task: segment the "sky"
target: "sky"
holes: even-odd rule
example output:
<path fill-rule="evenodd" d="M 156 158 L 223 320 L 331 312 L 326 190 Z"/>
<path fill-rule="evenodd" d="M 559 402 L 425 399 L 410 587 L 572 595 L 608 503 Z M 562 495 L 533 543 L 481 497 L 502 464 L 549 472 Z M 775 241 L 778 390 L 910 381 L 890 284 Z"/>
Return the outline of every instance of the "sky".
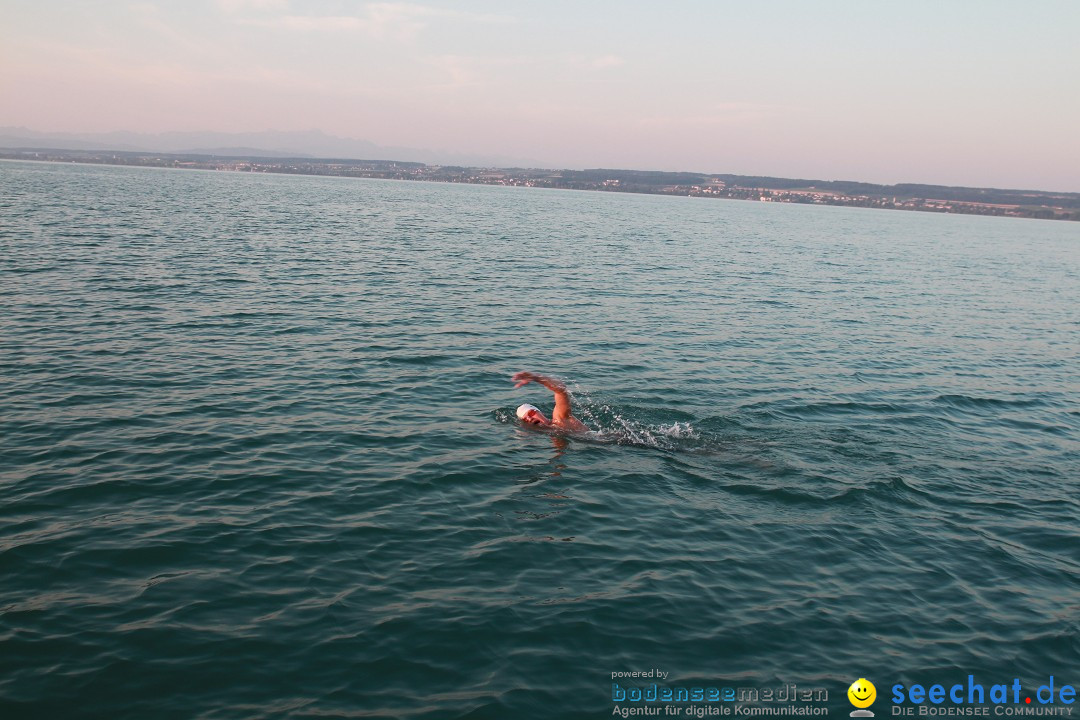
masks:
<path fill-rule="evenodd" d="M 721 0 L 645 2 L 588 0 L 367 2 L 340 0 L 236 0 L 116 1 L 0 0 L 0 124 L 50 132 L 283 131 L 311 130 L 393 146 L 526 158 L 548 167 L 657 169 L 894 183 L 903 182 L 1080 191 L 1080 5 L 1076 0 L 795 1 Z"/>

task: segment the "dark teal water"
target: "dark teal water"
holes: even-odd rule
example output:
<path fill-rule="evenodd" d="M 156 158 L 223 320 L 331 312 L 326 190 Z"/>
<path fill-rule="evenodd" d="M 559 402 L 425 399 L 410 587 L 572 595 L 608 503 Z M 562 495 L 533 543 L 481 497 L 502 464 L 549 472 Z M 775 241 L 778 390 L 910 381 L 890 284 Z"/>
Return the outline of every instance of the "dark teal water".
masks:
<path fill-rule="evenodd" d="M 890 684 L 960 680 L 1080 683 L 1080 230 L 1076 224 L 599 193 L 2 162 L 0 166 L 0 718 L 609 717 L 612 672 L 662 668 L 673 685 L 825 687 L 833 717 L 847 717 L 846 687 L 859 676 L 877 683 L 881 718 Z M 549 411 L 552 397 L 534 384 L 515 392 L 508 376 L 521 369 L 565 377 L 594 436 L 564 438 L 518 427 L 512 408 L 528 400 Z"/>

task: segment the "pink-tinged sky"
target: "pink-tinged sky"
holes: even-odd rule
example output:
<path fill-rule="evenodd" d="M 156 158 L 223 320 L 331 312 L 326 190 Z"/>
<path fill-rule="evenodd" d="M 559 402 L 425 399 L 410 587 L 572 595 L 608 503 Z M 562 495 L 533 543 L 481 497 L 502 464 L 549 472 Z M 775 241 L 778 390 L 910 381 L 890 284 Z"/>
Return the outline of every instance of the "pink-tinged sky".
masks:
<path fill-rule="evenodd" d="M 889 2 L 862 1 L 570 1 L 350 2 L 343 0 L 191 0 L 167 2 L 0 0 L 0 125 L 69 132 L 318 130 L 386 145 L 527 158 L 552 167 L 621 167 L 894 182 L 917 182 L 1080 191 L 1080 3 L 1074 0 Z"/>

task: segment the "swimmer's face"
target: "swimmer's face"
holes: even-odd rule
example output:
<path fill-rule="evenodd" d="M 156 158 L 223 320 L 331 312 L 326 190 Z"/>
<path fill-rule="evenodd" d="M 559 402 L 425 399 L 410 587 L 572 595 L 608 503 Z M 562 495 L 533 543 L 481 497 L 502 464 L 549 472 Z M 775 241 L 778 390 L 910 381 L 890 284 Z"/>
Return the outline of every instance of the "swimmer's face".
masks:
<path fill-rule="evenodd" d="M 526 424 L 541 426 L 545 426 L 550 424 L 546 417 L 537 410 L 533 409 L 530 410 L 523 416 L 522 421 Z"/>

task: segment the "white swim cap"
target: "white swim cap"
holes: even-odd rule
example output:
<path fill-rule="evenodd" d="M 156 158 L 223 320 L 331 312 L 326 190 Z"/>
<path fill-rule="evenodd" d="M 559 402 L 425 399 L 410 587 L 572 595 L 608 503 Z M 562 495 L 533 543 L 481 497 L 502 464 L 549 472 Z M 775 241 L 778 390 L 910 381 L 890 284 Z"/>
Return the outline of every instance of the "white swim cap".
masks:
<path fill-rule="evenodd" d="M 527 414 L 531 411 L 539 411 L 539 409 L 534 406 L 530 404 L 522 404 L 517 408 L 516 413 L 518 419 L 524 419 Z"/>

